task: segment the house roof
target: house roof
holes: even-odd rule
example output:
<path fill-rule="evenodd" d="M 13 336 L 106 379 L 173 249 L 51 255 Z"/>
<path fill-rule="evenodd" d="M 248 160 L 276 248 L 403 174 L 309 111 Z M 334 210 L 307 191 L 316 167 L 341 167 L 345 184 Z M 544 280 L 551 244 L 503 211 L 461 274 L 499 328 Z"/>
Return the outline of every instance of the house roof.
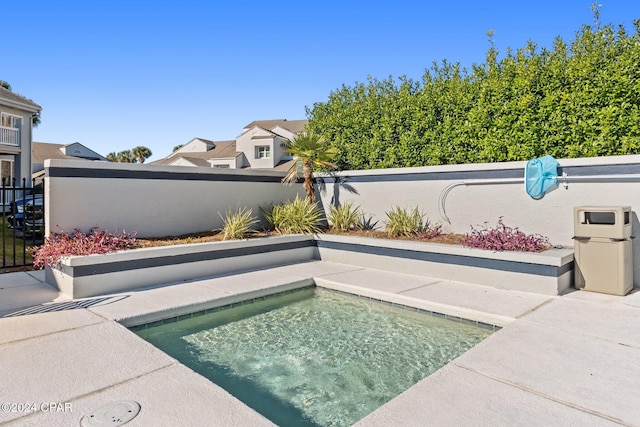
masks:
<path fill-rule="evenodd" d="M 244 129 L 249 129 L 257 126 L 258 127 L 268 130 L 271 130 L 278 126 L 287 129 L 293 133 L 299 133 L 303 131 L 305 127 L 308 123 L 308 120 L 297 120 L 277 119 L 272 120 L 262 120 L 254 121 L 245 126 Z"/>
<path fill-rule="evenodd" d="M 24 97 L 5 88 L 0 86 L 0 103 L 5 104 L 16 107 L 20 107 L 24 108 L 28 111 L 39 111 L 43 108 L 31 100 Z"/>
<path fill-rule="evenodd" d="M 215 145 L 216 143 L 215 141 L 206 139 L 204 138 L 197 137 L 195 138 L 194 138 L 186 144 L 184 144 L 185 146 L 195 141 L 203 142 L 210 145 Z M 222 142 L 224 142 L 223 140 Z"/>
<path fill-rule="evenodd" d="M 273 170 L 280 171 L 289 171 L 293 164 L 294 165 L 297 161 L 297 159 L 293 159 L 291 160 L 283 160 L 278 163 L 273 169 Z"/>
<path fill-rule="evenodd" d="M 106 160 L 104 157 L 96 153 L 84 146 L 87 150 L 96 154 L 98 156 L 85 157 L 65 155 L 61 149 L 74 144 L 56 144 L 40 142 L 32 142 L 32 163 L 43 163 L 47 159 L 59 159 L 76 160 L 80 159 L 85 160 Z M 73 143 L 76 144 L 83 145 L 78 143 Z"/>
<path fill-rule="evenodd" d="M 275 137 L 276 135 L 276 134 L 268 130 L 266 131 L 270 133 L 267 135 L 259 135 L 251 136 L 252 141 L 253 140 L 260 139 L 271 139 Z"/>
<path fill-rule="evenodd" d="M 200 140 L 210 142 L 215 147 L 207 151 L 200 152 L 178 153 L 176 152 L 165 158 L 153 162 L 150 164 L 163 165 L 167 165 L 173 163 L 179 158 L 183 158 L 188 161 L 195 164 L 205 166 L 211 166 L 208 162 L 209 159 L 220 158 L 235 158 L 242 154 L 242 153 L 236 151 L 236 144 L 235 140 L 225 141 L 209 141 L 198 138 Z"/>
<path fill-rule="evenodd" d="M 156 165 L 169 165 L 175 163 L 178 159 L 182 159 L 196 165 L 210 166 L 208 161 L 212 159 L 223 159 L 236 158 L 244 153 L 236 151 L 236 140 L 222 141 L 213 141 L 202 138 L 195 138 L 188 143 L 165 158 L 154 161 L 149 164 Z M 276 119 L 272 120 L 261 120 L 253 121 L 244 128 L 242 136 L 252 129 L 258 128 L 264 131 L 267 135 L 255 135 L 250 138 L 254 140 L 265 139 L 280 137 L 287 139 L 291 138 L 289 132 L 296 134 L 302 132 L 308 123 L 308 120 L 297 120 Z M 183 150 L 183 148 L 195 142 L 201 143 L 214 147 L 204 151 L 191 151 L 191 149 L 198 150 L 206 146 L 201 144 Z M 286 170 L 290 167 L 281 162 L 274 168 L 277 170 Z M 290 131 L 285 133 L 283 129 Z M 203 160 L 208 162 L 203 164 Z"/>
<path fill-rule="evenodd" d="M 172 163 L 180 159 L 184 160 L 194 165 L 195 166 L 210 167 L 211 166 L 206 159 L 196 157 L 192 156 L 180 155 L 182 156 L 178 156 L 174 157 L 170 163 Z"/>

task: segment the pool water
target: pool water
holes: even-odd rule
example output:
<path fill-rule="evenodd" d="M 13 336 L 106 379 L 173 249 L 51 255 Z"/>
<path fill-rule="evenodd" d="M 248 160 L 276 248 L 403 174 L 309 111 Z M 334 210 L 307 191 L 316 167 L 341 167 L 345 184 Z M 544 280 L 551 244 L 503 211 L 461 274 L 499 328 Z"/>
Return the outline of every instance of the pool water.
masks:
<path fill-rule="evenodd" d="M 493 332 L 464 323 L 443 319 L 412 310 L 319 288 L 308 288 L 283 295 L 175 322 L 135 329 L 137 334 L 226 390 L 279 426 L 347 426 L 351 425 L 463 353 Z"/>

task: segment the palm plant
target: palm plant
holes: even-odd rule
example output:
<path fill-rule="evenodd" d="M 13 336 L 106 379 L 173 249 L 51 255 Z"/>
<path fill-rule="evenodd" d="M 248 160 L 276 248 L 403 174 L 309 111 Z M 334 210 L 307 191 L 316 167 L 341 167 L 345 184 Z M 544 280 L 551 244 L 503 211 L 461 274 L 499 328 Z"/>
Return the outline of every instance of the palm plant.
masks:
<path fill-rule="evenodd" d="M 306 130 L 295 137 L 284 151 L 290 154 L 297 159 L 283 179 L 283 183 L 291 184 L 297 181 L 298 177 L 298 163 L 301 163 L 303 176 L 304 180 L 303 185 L 306 192 L 306 198 L 311 202 L 315 202 L 315 190 L 313 178 L 313 169 L 317 167 L 323 167 L 334 168 L 337 166 L 330 162 L 336 154 L 336 151 L 326 143 L 322 137 L 310 130 Z"/>
<path fill-rule="evenodd" d="M 117 153 L 116 161 L 118 162 L 125 163 L 134 163 L 135 159 L 132 154 L 130 150 L 124 150 Z"/>
<path fill-rule="evenodd" d="M 137 146 L 131 150 L 131 156 L 135 159 L 141 164 L 143 164 L 147 158 L 151 157 L 152 153 L 150 149 L 146 147 L 142 146 Z"/>

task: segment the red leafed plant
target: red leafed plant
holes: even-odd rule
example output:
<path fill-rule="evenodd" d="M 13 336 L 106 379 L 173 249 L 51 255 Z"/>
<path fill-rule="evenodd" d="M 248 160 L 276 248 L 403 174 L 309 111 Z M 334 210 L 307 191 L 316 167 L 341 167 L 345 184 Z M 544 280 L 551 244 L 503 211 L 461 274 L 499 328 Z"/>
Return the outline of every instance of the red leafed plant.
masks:
<path fill-rule="evenodd" d="M 74 229 L 73 233 L 70 234 L 65 232 L 51 234 L 45 241 L 43 245 L 36 247 L 32 249 L 34 267 L 40 269 L 46 265 L 51 266 L 55 266 L 63 256 L 79 255 L 102 254 L 130 248 L 135 246 L 136 242 L 135 233 L 126 233 L 124 230 L 118 235 L 110 233 L 106 230 L 102 231 L 95 227 L 88 233 L 84 233 L 78 229 Z"/>
<path fill-rule="evenodd" d="M 503 221 L 501 216 L 495 228 L 491 228 L 485 223 L 484 227 L 475 228 L 471 226 L 472 232 L 465 234 L 461 244 L 470 247 L 493 250 L 494 251 L 510 251 L 539 252 L 550 248 L 551 246 L 548 238 L 538 234 L 532 234 L 528 235 L 516 228 L 506 226 Z"/>

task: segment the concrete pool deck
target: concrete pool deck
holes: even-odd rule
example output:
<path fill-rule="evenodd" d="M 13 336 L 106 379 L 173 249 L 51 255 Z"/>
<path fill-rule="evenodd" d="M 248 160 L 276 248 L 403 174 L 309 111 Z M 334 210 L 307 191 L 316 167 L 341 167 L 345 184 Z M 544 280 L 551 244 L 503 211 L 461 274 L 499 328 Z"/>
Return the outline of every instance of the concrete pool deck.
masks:
<path fill-rule="evenodd" d="M 44 282 L 43 272 L 15 273 L 0 276 L 0 425 L 39 426 L 79 425 L 82 417 L 110 402 L 129 399 L 141 404 L 141 413 L 126 426 L 199 425 L 241 426 L 273 424 L 230 395 L 135 335 L 119 322 L 130 326 L 219 305 L 224 305 L 311 283 L 311 278 L 317 285 L 497 325 L 504 327 L 481 343 L 357 423 L 358 426 L 456 425 L 640 425 L 640 291 L 621 297 L 579 291 L 560 296 L 548 296 L 388 272 L 321 261 L 315 261 L 236 274 L 192 280 L 123 293 L 70 301 Z"/>

